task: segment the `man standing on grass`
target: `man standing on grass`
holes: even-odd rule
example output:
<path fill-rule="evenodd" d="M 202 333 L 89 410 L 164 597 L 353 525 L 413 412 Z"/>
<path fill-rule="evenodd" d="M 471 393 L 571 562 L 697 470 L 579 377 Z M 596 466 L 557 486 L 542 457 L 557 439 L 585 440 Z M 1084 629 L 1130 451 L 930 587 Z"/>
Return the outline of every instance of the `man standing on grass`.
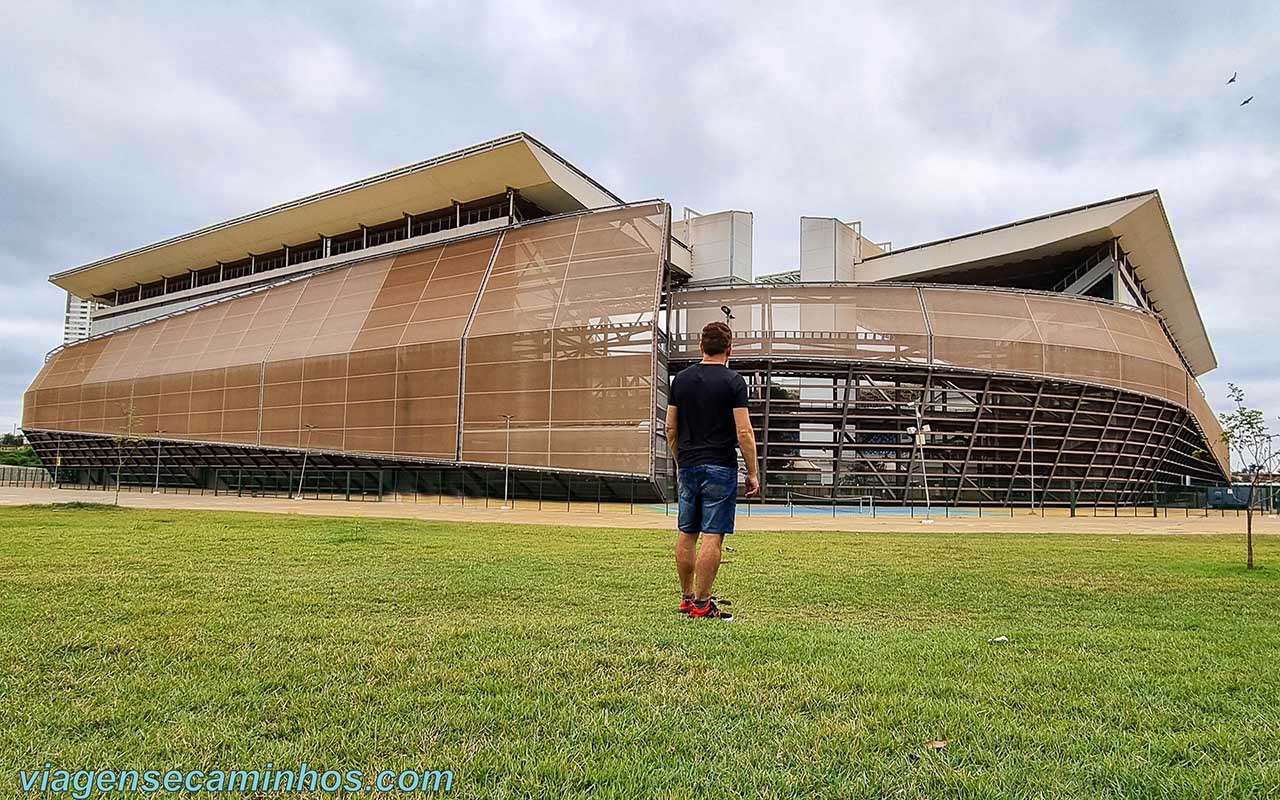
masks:
<path fill-rule="evenodd" d="M 723 536 L 733 532 L 737 493 L 737 464 L 735 444 L 740 448 L 747 468 L 745 496 L 754 496 L 759 490 L 755 440 L 748 413 L 746 381 L 726 366 L 732 349 L 732 331 L 726 323 L 714 322 L 704 326 L 701 335 L 702 361 L 679 372 L 672 381 L 666 418 L 666 434 L 677 473 L 679 513 L 675 552 L 681 591 L 680 612 L 696 618 L 732 619 L 732 614 L 719 608 L 710 592 L 720 564 Z M 703 545 L 696 548 L 700 533 Z"/>

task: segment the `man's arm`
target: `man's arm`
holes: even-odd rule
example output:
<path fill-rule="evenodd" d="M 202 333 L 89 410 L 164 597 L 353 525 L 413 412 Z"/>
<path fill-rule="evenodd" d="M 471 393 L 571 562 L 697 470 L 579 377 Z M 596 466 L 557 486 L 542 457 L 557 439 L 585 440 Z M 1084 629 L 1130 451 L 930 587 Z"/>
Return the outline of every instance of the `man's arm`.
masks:
<path fill-rule="evenodd" d="M 737 439 L 747 470 L 747 477 L 745 483 L 747 497 L 755 496 L 759 490 L 758 468 L 756 454 L 756 442 L 749 415 L 748 409 L 744 407 L 733 408 Z"/>
<path fill-rule="evenodd" d="M 677 407 L 669 402 L 666 413 L 665 428 L 665 433 L 674 468 L 678 470 L 678 446 L 677 423 Z"/>

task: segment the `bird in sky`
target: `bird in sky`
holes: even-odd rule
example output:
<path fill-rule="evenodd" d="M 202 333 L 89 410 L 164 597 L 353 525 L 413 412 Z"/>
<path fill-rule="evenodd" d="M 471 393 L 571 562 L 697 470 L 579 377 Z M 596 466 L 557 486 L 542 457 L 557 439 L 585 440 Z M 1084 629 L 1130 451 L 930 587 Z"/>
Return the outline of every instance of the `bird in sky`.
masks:
<path fill-rule="evenodd" d="M 1250 103 L 1254 98 L 1254 96 L 1250 96 L 1242 102 L 1241 102 L 1240 106 L 1242 107 Z"/>
<path fill-rule="evenodd" d="M 1234 72 L 1230 79 L 1226 82 L 1228 85 L 1237 82 L 1238 72 Z"/>

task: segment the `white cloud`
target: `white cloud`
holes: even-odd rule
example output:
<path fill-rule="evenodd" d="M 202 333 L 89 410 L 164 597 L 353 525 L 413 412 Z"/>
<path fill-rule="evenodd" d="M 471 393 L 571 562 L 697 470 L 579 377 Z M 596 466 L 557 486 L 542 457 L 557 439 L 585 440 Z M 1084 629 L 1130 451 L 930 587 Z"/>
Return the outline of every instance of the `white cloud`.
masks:
<path fill-rule="evenodd" d="M 8 242 L 46 241 L 15 267 L 0 261 L 0 281 L 20 292 L 72 256 L 96 257 L 507 132 L 525 128 L 627 198 L 659 196 L 706 211 L 730 207 L 754 210 L 757 270 L 794 267 L 800 214 L 832 214 L 864 220 L 867 234 L 902 246 L 1137 190 L 1160 188 L 1222 367 L 1205 385 L 1216 404 L 1225 380 L 1236 380 L 1280 414 L 1280 377 L 1264 345 L 1280 335 L 1280 288 L 1272 255 L 1280 249 L 1280 159 L 1274 151 L 1280 104 L 1264 87 L 1280 85 L 1272 53 L 1280 51 L 1280 9 L 1270 4 L 1237 4 L 1229 16 L 1202 4 L 1176 4 L 1157 14 L 1112 4 L 923 5 L 838 3 L 618 4 L 530 2 L 348 6 L 191 7 L 133 15 L 97 7 L 51 5 L 0 33 L 0 86 L 11 106 L 0 136 L 0 168 L 24 176 L 18 195 L 0 199 L 0 217 L 24 219 L 22 231 L 0 227 Z M 1240 91 L 1259 95 L 1248 109 L 1237 108 Z M 61 306 L 50 303 L 42 319 L 57 322 Z M 1221 83 L 1238 68 L 1240 86 Z"/>
<path fill-rule="evenodd" d="M 337 116 L 359 113 L 360 106 L 358 102 L 369 94 L 369 86 L 364 75 L 347 50 L 333 43 L 322 41 L 290 44 L 283 54 L 280 81 L 285 103 L 301 111 L 325 113 Z"/>
<path fill-rule="evenodd" d="M 14 318 L 0 315 L 0 341 L 4 341 L 7 347 L 39 346 L 48 342 L 60 340 L 62 333 L 62 326 L 59 321 L 49 318 L 32 319 L 28 318 Z"/>

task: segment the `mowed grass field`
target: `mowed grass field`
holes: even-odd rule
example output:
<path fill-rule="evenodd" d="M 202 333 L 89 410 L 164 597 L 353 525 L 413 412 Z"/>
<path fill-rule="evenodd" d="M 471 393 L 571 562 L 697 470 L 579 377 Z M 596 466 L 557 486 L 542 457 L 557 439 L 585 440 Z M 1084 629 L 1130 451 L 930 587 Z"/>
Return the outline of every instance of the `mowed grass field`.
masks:
<path fill-rule="evenodd" d="M 18 768 L 256 768 L 306 763 L 321 769 L 452 768 L 460 797 L 1269 797 L 1280 791 L 1280 540 L 1263 537 L 1257 548 L 1261 570 L 1245 571 L 1241 538 L 949 534 L 941 524 L 922 534 L 738 533 L 716 587 L 741 617 L 730 625 L 676 615 L 669 533 L 220 513 L 27 507 L 0 510 L 0 796 L 15 796 Z"/>

